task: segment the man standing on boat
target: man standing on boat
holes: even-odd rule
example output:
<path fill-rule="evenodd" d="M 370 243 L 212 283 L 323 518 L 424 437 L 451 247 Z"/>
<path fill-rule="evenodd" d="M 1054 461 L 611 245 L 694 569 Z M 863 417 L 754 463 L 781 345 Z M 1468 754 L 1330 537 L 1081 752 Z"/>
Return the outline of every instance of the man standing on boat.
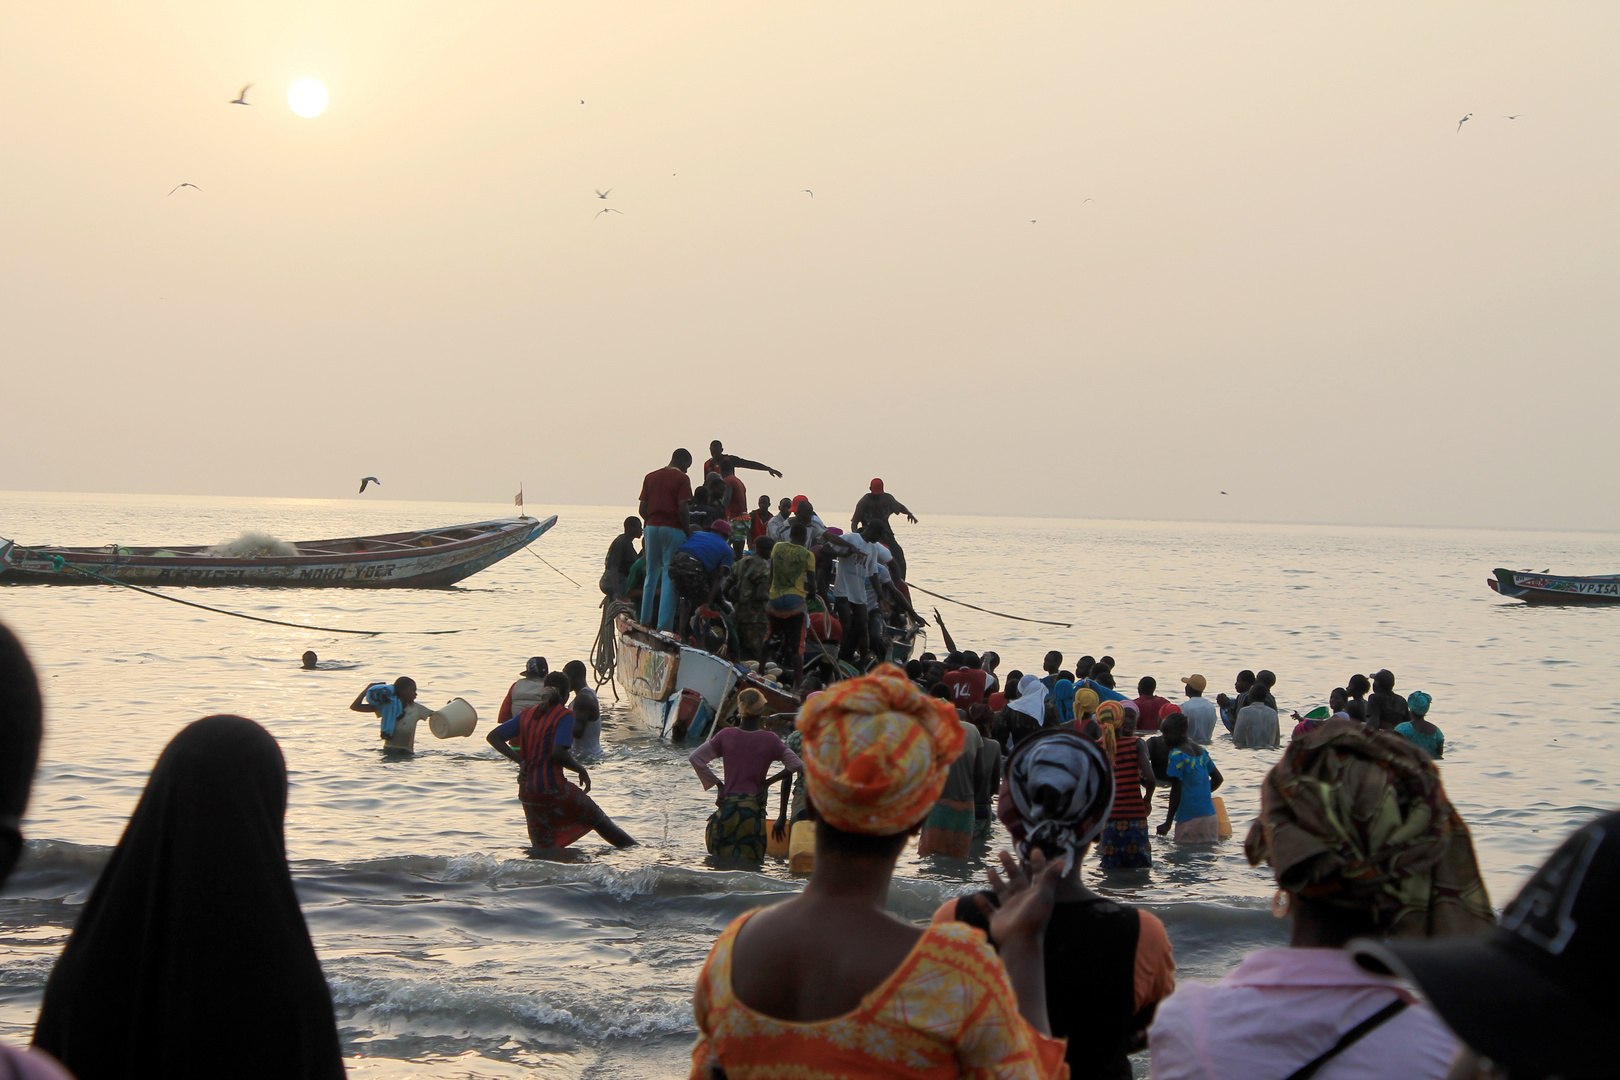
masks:
<path fill-rule="evenodd" d="M 704 475 L 717 471 L 725 476 L 725 470 L 720 467 L 726 465 L 733 469 L 748 469 L 767 472 L 774 478 L 781 478 L 783 473 L 762 463 L 725 453 L 721 440 L 715 439 L 710 444 L 711 458 L 704 463 Z"/>
<path fill-rule="evenodd" d="M 643 535 L 641 519 L 631 515 L 624 520 L 622 533 L 613 540 L 606 555 L 604 573 L 599 583 L 602 592 L 611 599 L 618 599 L 625 594 L 629 572 L 638 558 L 636 543 Z"/>
<path fill-rule="evenodd" d="M 485 738 L 499 753 L 521 765 L 519 793 L 532 849 L 544 851 L 564 848 L 593 830 L 618 849 L 637 843 L 589 798 L 590 774 L 572 753 L 576 717 L 564 704 L 570 688 L 568 677 L 556 671 L 545 678 L 546 691 L 538 703 L 490 731 Z M 577 787 L 562 774 L 565 767 L 580 777 Z"/>
<path fill-rule="evenodd" d="M 644 588 L 639 621 L 645 626 L 653 626 L 656 614 L 656 628 L 667 632 L 675 627 L 677 600 L 668 575 L 669 563 L 675 552 L 687 539 L 687 505 L 693 497 L 687 470 L 693 464 L 689 450 L 682 448 L 673 452 L 669 465 L 645 475 L 640 497 L 639 513 L 645 524 L 643 550 L 647 565 L 647 579 Z M 658 596 L 656 613 L 654 608 L 654 595 Z"/>
<path fill-rule="evenodd" d="M 903 551 L 895 538 L 889 518 L 895 514 L 903 514 L 911 524 L 916 524 L 918 519 L 902 504 L 891 495 L 885 492 L 883 481 L 876 477 L 869 484 L 869 493 L 863 495 L 857 503 L 851 518 L 851 530 L 862 531 L 867 524 L 878 528 L 877 541 L 887 547 L 893 557 L 893 573 L 903 581 L 906 579 L 906 563 Z"/>

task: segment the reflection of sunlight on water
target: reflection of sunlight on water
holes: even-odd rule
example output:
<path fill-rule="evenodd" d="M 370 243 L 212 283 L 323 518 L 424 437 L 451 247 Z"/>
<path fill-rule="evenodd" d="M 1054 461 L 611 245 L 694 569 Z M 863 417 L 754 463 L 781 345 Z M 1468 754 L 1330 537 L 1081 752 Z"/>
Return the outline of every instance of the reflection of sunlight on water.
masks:
<path fill-rule="evenodd" d="M 690 1023 L 690 979 L 719 929 L 736 914 L 800 887 L 779 859 L 754 872 L 708 870 L 702 831 L 713 806 L 680 750 L 633 729 L 605 686 L 603 756 L 592 768 L 594 799 L 643 846 L 618 853 L 592 834 L 574 846 L 582 864 L 527 859 L 515 767 L 482 742 L 501 699 L 529 655 L 584 659 L 600 624 L 594 580 L 627 508 L 532 508 L 561 518 L 537 550 L 586 589 L 576 589 L 535 559 L 512 556 L 451 591 L 188 589 L 199 602 L 279 619 L 412 629 L 473 628 L 450 637 L 324 635 L 215 616 L 103 586 L 0 589 L 3 618 L 24 637 L 40 667 L 48 704 L 47 741 L 25 829 L 30 838 L 113 845 L 159 751 L 184 722 L 212 712 L 238 712 L 262 721 L 280 740 L 291 776 L 287 839 L 318 948 L 355 1010 L 343 1026 L 354 1070 L 373 1076 L 509 1076 L 543 1070 L 577 1074 L 611 1051 L 614 1076 L 679 1070 Z M 1620 724 L 1609 686 L 1620 612 L 1504 604 L 1482 585 L 1494 564 L 1620 569 L 1620 536 L 930 517 L 901 532 L 916 581 L 938 592 L 1010 613 L 1075 622 L 1075 630 L 1030 626 L 940 604 L 959 643 L 1002 653 L 1002 672 L 1038 670 L 1046 649 L 1116 655 L 1122 689 L 1149 673 L 1177 699 L 1180 676 L 1202 672 L 1216 694 L 1240 667 L 1275 669 L 1284 713 L 1318 704 L 1354 670 L 1391 666 L 1402 690 L 1429 690 L 1449 748 L 1441 773 L 1472 832 L 1497 906 L 1576 821 L 1620 800 L 1611 772 Z M 214 544 L 254 529 L 296 541 L 505 517 L 510 507 L 343 501 L 106 497 L 0 493 L 1 531 L 25 542 Z M 1170 927 L 1182 971 L 1215 979 L 1248 947 L 1276 941 L 1280 932 L 1264 908 L 1271 877 L 1244 860 L 1241 841 L 1258 808 L 1256 785 L 1280 752 L 1235 749 L 1223 732 L 1213 744 L 1236 837 L 1223 843 L 1179 846 L 1155 835 L 1153 870 L 1105 873 L 1090 856 L 1085 882 L 1114 899 L 1151 902 Z M 1 1037 L 24 1041 L 49 959 L 105 856 L 61 848 L 58 891 L 31 901 L 0 900 Z M 409 674 L 430 703 L 465 696 L 481 716 L 473 737 L 441 744 L 422 725 L 414 758 L 384 760 L 370 719 L 346 708 L 364 683 Z M 1006 840 L 999 824 L 968 860 L 902 858 L 890 900 L 894 911 L 925 921 L 943 899 L 983 886 L 985 864 Z M 464 1035 L 467 1013 L 508 1017 L 498 1035 Z M 332 659 L 315 672 L 298 669 L 305 648 Z M 578 988 L 580 1000 L 544 996 L 558 980 Z M 1557 665 L 1558 691 L 1525 673 Z M 444 993 L 488 990 L 484 1005 Z M 395 905 L 405 894 L 437 901 Z"/>

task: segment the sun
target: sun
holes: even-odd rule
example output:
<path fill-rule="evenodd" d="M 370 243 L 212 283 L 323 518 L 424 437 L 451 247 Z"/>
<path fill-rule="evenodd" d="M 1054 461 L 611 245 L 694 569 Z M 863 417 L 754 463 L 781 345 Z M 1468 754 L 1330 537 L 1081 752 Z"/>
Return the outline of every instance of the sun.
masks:
<path fill-rule="evenodd" d="M 318 81 L 311 78 L 298 79 L 288 91 L 288 103 L 294 113 L 305 118 L 316 118 L 325 111 L 329 99 L 327 89 Z"/>

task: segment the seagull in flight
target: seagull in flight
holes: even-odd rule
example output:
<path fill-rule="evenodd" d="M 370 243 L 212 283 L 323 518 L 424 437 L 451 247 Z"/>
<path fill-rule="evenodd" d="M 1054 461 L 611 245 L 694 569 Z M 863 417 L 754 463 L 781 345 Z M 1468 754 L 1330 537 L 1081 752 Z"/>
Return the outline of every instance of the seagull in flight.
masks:
<path fill-rule="evenodd" d="M 199 191 L 199 192 L 203 189 L 192 183 L 186 182 L 182 182 L 172 189 L 168 195 L 171 196 L 181 188 L 189 187 Z"/>
<path fill-rule="evenodd" d="M 245 98 L 246 93 L 254 84 L 250 83 L 243 86 L 236 99 L 233 99 L 228 103 L 242 105 L 252 105 Z"/>
<path fill-rule="evenodd" d="M 363 494 L 366 490 L 368 485 L 373 484 L 380 486 L 380 480 L 373 476 L 363 477 L 360 483 L 359 493 Z"/>
<path fill-rule="evenodd" d="M 1503 118 L 1511 120 L 1515 120 L 1524 114 L 1505 115 Z"/>
<path fill-rule="evenodd" d="M 614 208 L 605 208 L 598 211 L 598 214 L 594 216 L 599 218 L 602 214 L 611 213 L 618 213 L 623 214 L 623 212 Z"/>
<path fill-rule="evenodd" d="M 808 189 L 802 189 L 803 193 L 810 194 L 812 198 L 814 198 L 814 194 L 812 190 Z"/>
<path fill-rule="evenodd" d="M 1086 202 L 1090 202 L 1094 201 L 1094 199 L 1089 197 L 1084 199 L 1083 198 L 1083 203 Z"/>
<path fill-rule="evenodd" d="M 605 191 L 598 189 L 594 189 L 597 197 L 603 200 L 607 199 L 613 189 L 610 188 Z"/>
<path fill-rule="evenodd" d="M 1220 493 L 1223 497 L 1229 494 L 1225 491 L 1221 491 Z"/>
<path fill-rule="evenodd" d="M 1458 122 L 1457 130 L 1460 133 L 1461 126 L 1465 123 L 1473 116 L 1471 112 L 1462 117 Z"/>

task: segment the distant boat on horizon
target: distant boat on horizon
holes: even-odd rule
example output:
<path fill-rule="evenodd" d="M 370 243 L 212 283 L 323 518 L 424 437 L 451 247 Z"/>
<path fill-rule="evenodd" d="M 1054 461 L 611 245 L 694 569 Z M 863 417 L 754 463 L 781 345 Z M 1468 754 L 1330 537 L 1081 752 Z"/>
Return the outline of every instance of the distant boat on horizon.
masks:
<path fill-rule="evenodd" d="M 1569 605 L 1620 604 L 1620 575 L 1588 576 L 1553 575 L 1546 572 L 1516 571 L 1498 568 L 1493 571 L 1495 577 L 1486 579 L 1488 586 L 1502 596 L 1532 604 Z"/>

